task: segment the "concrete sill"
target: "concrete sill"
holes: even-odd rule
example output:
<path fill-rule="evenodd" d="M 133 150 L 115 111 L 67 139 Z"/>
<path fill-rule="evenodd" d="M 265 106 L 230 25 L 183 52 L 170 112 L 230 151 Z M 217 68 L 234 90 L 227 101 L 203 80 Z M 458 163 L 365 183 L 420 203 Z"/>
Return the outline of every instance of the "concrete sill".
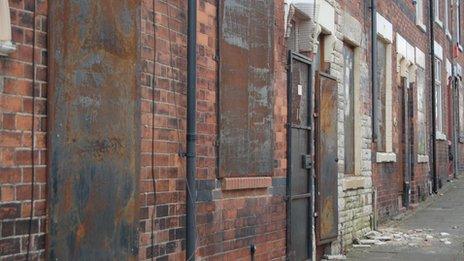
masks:
<path fill-rule="evenodd" d="M 436 140 L 440 140 L 442 141 L 447 140 L 447 136 L 443 133 L 441 132 L 437 132 L 436 135 Z"/>
<path fill-rule="evenodd" d="M 10 41 L 0 41 L 0 56 L 8 56 L 8 55 L 16 50 L 16 46 Z"/>
<path fill-rule="evenodd" d="M 443 22 L 439 20 L 437 19 L 439 18 L 435 18 L 435 23 L 442 28 L 443 28 Z"/>
<path fill-rule="evenodd" d="M 425 33 L 427 32 L 427 27 L 423 24 L 418 24 L 420 23 L 416 24 L 421 31 Z"/>
<path fill-rule="evenodd" d="M 452 40 L 452 37 L 450 32 L 447 28 L 445 32 L 445 33 L 448 39 L 451 40 Z"/>
<path fill-rule="evenodd" d="M 429 161 L 429 156 L 427 155 L 418 154 L 417 157 L 417 162 L 420 163 L 428 163 Z"/>
<path fill-rule="evenodd" d="M 464 50 L 462 45 L 459 43 L 458 44 L 458 48 L 460 52 L 464 52 L 462 51 Z"/>
<path fill-rule="evenodd" d="M 379 163 L 387 163 L 396 162 L 396 154 L 392 152 L 377 152 L 376 155 L 376 162 Z"/>
<path fill-rule="evenodd" d="M 369 178 L 365 177 L 359 177 L 353 176 L 351 177 L 345 177 L 343 180 L 343 191 L 352 190 L 362 189 L 368 187 L 369 185 Z"/>

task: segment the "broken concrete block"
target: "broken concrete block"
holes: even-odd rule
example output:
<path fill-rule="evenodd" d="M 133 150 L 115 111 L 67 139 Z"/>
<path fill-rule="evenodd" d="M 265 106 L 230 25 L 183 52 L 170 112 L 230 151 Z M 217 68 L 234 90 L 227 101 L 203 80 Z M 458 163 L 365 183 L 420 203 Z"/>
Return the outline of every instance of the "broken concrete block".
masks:
<path fill-rule="evenodd" d="M 365 234 L 365 236 L 366 238 L 371 239 L 376 239 L 374 238 L 378 237 L 382 236 L 382 233 L 375 231 L 371 231 Z"/>
<path fill-rule="evenodd" d="M 365 245 L 371 245 L 376 244 L 380 242 L 381 242 L 381 241 L 374 239 L 362 239 L 364 240 L 360 240 L 359 243 Z"/>
<path fill-rule="evenodd" d="M 369 248 L 372 246 L 370 245 L 356 244 L 352 246 L 354 247 L 352 248 Z"/>
<path fill-rule="evenodd" d="M 346 256 L 344 255 L 325 255 L 323 258 L 323 259 L 328 260 L 346 260 Z"/>

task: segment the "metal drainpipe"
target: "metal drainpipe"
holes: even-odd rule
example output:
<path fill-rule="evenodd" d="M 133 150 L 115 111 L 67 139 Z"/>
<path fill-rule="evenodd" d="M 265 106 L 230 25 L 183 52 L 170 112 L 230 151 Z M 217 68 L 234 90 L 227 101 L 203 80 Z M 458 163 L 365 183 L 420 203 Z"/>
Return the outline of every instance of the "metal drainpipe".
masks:
<path fill-rule="evenodd" d="M 186 223 L 187 228 L 186 235 L 186 243 L 187 247 L 186 258 L 188 260 L 195 260 L 196 246 L 196 209 L 195 205 L 196 201 L 196 122 L 196 74 L 197 70 L 196 66 L 197 54 L 196 56 L 197 38 L 196 24 L 197 18 L 197 5 L 196 0 L 188 0 L 188 40 L 187 47 L 188 51 L 187 58 L 187 135 L 187 151 L 186 155 L 187 159 L 186 166 L 187 175 L 186 212 L 187 212 Z"/>
<path fill-rule="evenodd" d="M 453 178 L 457 178 L 458 167 L 459 153 L 458 145 L 459 133 L 459 120 L 457 116 L 459 112 L 459 97 L 458 80 L 456 76 L 455 67 L 454 63 L 453 62 L 452 71 L 452 81 L 451 83 L 452 87 L 453 115 L 453 119 L 452 117 L 453 123 L 453 157 L 453 169 L 454 173 Z"/>
<path fill-rule="evenodd" d="M 436 123 L 436 111 L 435 78 L 435 54 L 434 49 L 435 45 L 434 42 L 434 0 L 429 0 L 429 14 L 430 36 L 430 51 L 431 59 L 430 57 L 431 67 L 431 71 L 432 93 L 432 133 L 431 138 L 432 136 L 432 166 L 433 188 L 433 192 L 438 194 L 438 179 L 437 164 L 436 141 L 436 130 L 437 132 Z"/>
<path fill-rule="evenodd" d="M 378 108 L 379 106 L 377 96 L 378 91 L 377 90 L 378 86 L 376 74 L 377 74 L 377 15 L 376 0 L 371 0 L 371 60 L 371 77 L 372 85 L 371 89 L 372 101 L 372 114 L 371 118 L 372 132 L 372 138 L 375 143 L 377 139 L 377 135 L 379 132 L 379 125 L 377 119 Z"/>
<path fill-rule="evenodd" d="M 454 112 L 453 115 L 453 124 L 454 126 L 453 144 L 454 159 L 453 163 L 454 173 L 454 178 L 457 179 L 459 165 L 458 163 L 460 158 L 458 153 L 460 153 L 458 144 L 459 144 L 460 133 L 459 122 L 459 88 L 459 84 L 456 67 L 457 63 L 456 57 L 454 55 L 454 49 L 457 45 L 458 41 L 456 32 L 453 35 L 453 44 L 452 53 L 453 57 L 452 74 L 452 93 L 454 94 L 453 99 Z"/>

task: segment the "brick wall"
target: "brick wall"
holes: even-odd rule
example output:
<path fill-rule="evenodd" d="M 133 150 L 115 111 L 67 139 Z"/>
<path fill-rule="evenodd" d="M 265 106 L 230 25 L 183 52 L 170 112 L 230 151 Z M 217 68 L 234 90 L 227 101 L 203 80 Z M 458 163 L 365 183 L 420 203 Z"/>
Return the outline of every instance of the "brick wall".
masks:
<path fill-rule="evenodd" d="M 24 259 L 27 251 L 30 212 L 33 207 L 31 247 L 31 258 L 43 257 L 45 241 L 46 211 L 46 178 L 45 171 L 47 162 L 46 155 L 46 108 L 47 86 L 46 68 L 47 62 L 46 37 L 47 31 L 47 1 L 39 1 L 37 6 L 35 58 L 36 64 L 36 83 L 34 92 L 32 83 L 33 75 L 33 27 L 34 23 L 33 8 L 33 1 L 9 1 L 12 26 L 12 37 L 17 49 L 7 57 L 0 57 L 0 223 L 0 258 Z M 31 206 L 32 176 L 32 169 L 33 161 L 35 166 L 34 189 L 34 204 Z M 32 131 L 34 127 L 34 146 L 32 142 Z M 33 92 L 36 96 L 33 104 Z M 36 111 L 33 116 L 33 105 Z M 33 117 L 35 123 L 32 127 Z"/>
<path fill-rule="evenodd" d="M 428 139 L 430 139 L 431 121 L 431 105 L 430 65 L 428 29 L 424 32 L 415 22 L 415 6 L 413 6 L 411 1 L 397 0 L 399 1 L 378 1 L 378 12 L 388 20 L 393 26 L 394 40 L 392 53 L 393 103 L 393 120 L 394 124 L 393 133 L 393 147 L 397 157 L 397 161 L 390 163 L 374 163 L 374 174 L 373 181 L 378 193 L 378 206 L 379 216 L 382 221 L 387 218 L 398 214 L 402 209 L 401 198 L 403 194 L 404 151 L 403 130 L 404 127 L 402 122 L 403 112 L 402 99 L 403 91 L 398 70 L 398 59 L 396 45 L 396 33 L 398 33 L 413 46 L 418 48 L 426 54 L 426 66 L 425 70 L 426 78 L 426 99 L 428 100 L 426 108 L 428 129 Z M 418 195 L 419 192 L 425 196 L 428 192 L 429 188 L 428 184 L 431 158 L 431 154 L 429 162 L 417 162 L 418 132 L 418 126 L 414 125 L 414 139 L 413 176 L 411 186 L 411 199 L 413 204 L 424 198 Z M 413 95 L 414 103 L 413 107 L 414 113 L 416 113 L 417 99 L 417 89 L 413 89 Z M 427 22 L 428 18 L 428 4 L 424 2 L 425 6 L 424 16 L 427 29 L 429 26 Z M 430 149 L 430 142 L 428 142 L 428 149 Z"/>
<path fill-rule="evenodd" d="M 280 156 L 270 186 L 258 186 L 268 181 L 240 179 L 237 182 L 239 189 L 230 190 L 224 181 L 217 178 L 217 151 L 216 147 L 217 125 L 217 97 L 216 91 L 218 86 L 217 37 L 217 10 L 216 1 L 199 0 L 198 5 L 198 35 L 197 126 L 198 130 L 197 151 L 197 185 L 198 193 L 197 216 L 197 256 L 206 259 L 234 259 L 250 257 L 250 244 L 257 246 L 256 258 L 265 260 L 279 259 L 285 256 L 285 205 L 283 200 L 282 189 L 285 185 L 286 152 L 284 124 L 286 120 L 285 100 L 286 94 L 285 51 L 283 39 L 283 19 L 276 19 L 275 80 L 275 145 L 275 154 Z M 143 260 L 153 258 L 168 259 L 185 259 L 185 159 L 178 156 L 178 150 L 185 151 L 186 81 L 186 22 L 187 3 L 169 2 L 169 6 L 163 1 L 155 0 L 156 26 L 156 41 L 153 40 L 153 1 L 143 1 L 142 12 L 142 34 L 144 66 L 142 80 L 142 174 L 140 199 L 142 218 L 140 222 L 141 231 L 139 259 Z M 153 138 L 154 140 L 154 171 L 156 182 L 156 195 L 153 194 L 152 170 Z M 279 0 L 276 4 L 276 17 L 283 17 L 283 3 Z M 153 57 L 156 52 L 154 97 L 151 80 L 153 73 Z M 151 239 L 152 215 L 155 215 L 154 236 L 154 245 Z M 171 64 L 169 54 L 173 52 L 173 64 Z M 171 40 L 168 35 L 168 23 L 171 30 Z M 153 112 L 155 116 L 153 125 Z"/>
<path fill-rule="evenodd" d="M 187 26 L 186 22 L 187 4 L 179 1 L 144 0 L 142 4 L 142 51 L 143 67 L 141 85 L 141 116 L 142 122 L 141 135 L 142 143 L 141 150 L 140 211 L 140 225 L 139 256 L 140 260 L 169 256 L 175 259 L 185 258 L 185 166 L 185 160 L 179 156 L 179 152 L 185 150 L 186 80 L 186 34 Z M 154 28 L 154 18 L 157 24 Z M 155 182 L 151 179 L 153 174 Z"/>

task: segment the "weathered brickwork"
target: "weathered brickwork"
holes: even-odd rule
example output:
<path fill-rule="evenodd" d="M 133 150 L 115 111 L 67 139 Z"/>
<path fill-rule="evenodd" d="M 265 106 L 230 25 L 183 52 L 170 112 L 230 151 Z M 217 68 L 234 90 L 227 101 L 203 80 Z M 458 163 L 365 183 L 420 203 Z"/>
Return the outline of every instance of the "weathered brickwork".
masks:
<path fill-rule="evenodd" d="M 402 203 L 404 177 L 403 90 L 401 83 L 401 57 L 397 45 L 398 34 L 425 54 L 427 142 L 427 154 L 420 162 L 414 158 L 411 192 L 411 202 L 414 206 L 427 197 L 431 189 L 431 132 L 431 74 L 428 11 L 428 1 L 424 1 L 425 30 L 416 24 L 415 6 L 408 0 L 377 0 L 378 13 L 392 24 L 393 33 L 391 70 L 392 86 L 393 151 L 397 157 L 395 162 L 376 162 L 377 145 L 372 139 L 372 126 L 370 8 L 368 1 L 356 0 L 326 0 L 334 10 L 334 27 L 331 32 L 321 28 L 318 20 L 312 21 L 317 33 L 311 36 L 313 49 L 307 54 L 314 63 L 318 48 L 317 34 L 324 35 L 327 70 L 338 81 L 338 200 L 339 236 L 336 241 L 317 249 L 318 255 L 343 253 L 354 240 L 373 228 L 373 222 L 386 220 L 405 210 Z M 197 93 L 197 200 L 196 231 L 198 235 L 196 257 L 201 260 L 247 260 L 253 256 L 252 246 L 256 247 L 255 260 L 284 260 L 287 254 L 287 215 L 286 211 L 287 157 L 287 41 L 285 37 L 284 0 L 274 0 L 273 61 L 272 95 L 273 111 L 273 172 L 267 176 L 258 176 L 254 173 L 230 179 L 219 175 L 218 165 L 219 107 L 220 62 L 220 55 L 218 19 L 218 1 L 198 0 Z M 186 260 L 186 160 L 183 154 L 186 150 L 187 26 L 187 1 L 153 0 L 141 0 L 141 83 L 140 87 L 141 117 L 141 169 L 139 198 L 140 212 L 138 260 Z M 30 251 L 33 260 L 45 258 L 45 244 L 47 233 L 47 157 L 47 1 L 9 0 L 12 26 L 12 35 L 16 50 L 8 56 L 0 56 L 0 260 L 24 260 L 27 254 L 30 212 L 33 208 Z M 455 35 L 456 12 L 454 1 L 450 13 L 449 36 L 443 25 L 434 22 L 436 42 L 444 49 L 441 66 L 443 89 L 443 130 L 437 142 L 438 172 L 440 183 L 446 183 L 452 173 L 449 144 L 454 134 L 453 113 L 452 88 L 446 84 L 448 78 L 446 60 L 464 66 L 464 56 L 450 37 Z M 357 69 L 358 78 L 356 136 L 359 150 L 356 154 L 356 173 L 348 175 L 344 173 L 345 157 L 344 109 L 346 105 L 343 81 L 344 66 L 343 43 L 355 48 L 359 65 Z M 36 69 L 36 83 L 33 87 L 33 33 L 34 21 L 36 29 L 35 55 Z M 464 172 L 464 152 L 454 156 L 460 172 Z M 419 126 L 415 125 L 413 131 L 415 151 L 419 145 Z M 413 88 L 413 109 L 418 107 L 417 88 Z M 464 132 L 458 141 L 459 151 L 464 151 Z M 33 167 L 35 172 L 34 195 L 31 195 Z M 440 1 L 440 17 L 444 17 L 444 1 Z M 35 22 L 33 16 L 34 1 L 38 4 Z"/>
<path fill-rule="evenodd" d="M 399 63 L 399 59 L 396 40 L 392 45 L 392 60 L 393 116 L 393 149 L 396 156 L 396 162 L 386 163 L 375 163 L 373 182 L 378 194 L 378 212 L 380 220 L 393 216 L 399 213 L 402 207 L 401 198 L 403 193 L 404 153 L 402 144 L 404 139 L 402 113 L 403 90 L 401 82 Z M 428 33 L 423 31 L 420 27 L 416 25 L 415 16 L 415 8 L 410 1 L 398 1 L 394 4 L 390 1 L 378 1 L 378 12 L 388 20 L 392 25 L 394 34 L 400 34 L 411 45 L 418 48 L 425 53 L 430 53 L 429 48 Z M 429 174 L 429 162 L 422 163 L 414 164 L 412 190 L 413 200 L 417 199 L 414 195 L 417 190 L 416 188 L 420 186 L 422 191 L 427 190 L 425 179 Z M 427 78 L 430 74 L 430 62 L 427 54 L 425 73 Z M 426 98 L 430 97 L 430 87 L 426 87 Z M 417 137 L 418 126 L 414 127 L 414 137 Z M 413 92 L 413 97 L 417 97 L 417 87 Z M 431 106 L 426 107 L 427 114 L 430 114 Z M 414 139 L 414 146 L 417 147 L 418 140 Z M 424 17 L 427 17 L 427 12 L 424 12 Z M 417 107 L 417 98 L 414 102 Z M 428 122 L 430 122 L 430 116 L 428 116 Z M 428 77 L 426 82 L 430 82 Z"/>
<path fill-rule="evenodd" d="M 286 171 L 285 151 L 286 89 L 285 52 L 282 33 L 276 33 L 275 65 L 276 71 L 274 82 L 275 92 L 281 94 L 275 96 L 276 146 L 275 152 L 278 163 L 270 183 L 260 182 L 266 186 L 256 185 L 259 181 L 238 178 L 235 182 L 246 189 L 230 190 L 222 180 L 217 178 L 217 156 L 216 137 L 218 132 L 216 111 L 217 101 L 218 62 L 217 57 L 217 1 L 198 1 L 198 37 L 197 126 L 198 130 L 197 151 L 197 187 L 198 191 L 197 218 L 197 256 L 206 259 L 234 259 L 251 256 L 250 247 L 253 243 L 256 247 L 255 257 L 264 260 L 279 259 L 285 256 L 285 205 L 283 199 Z M 155 5 L 155 31 L 156 41 L 153 40 L 153 1 L 144 1 L 142 8 L 142 33 L 144 68 L 142 79 L 142 138 L 141 223 L 140 249 L 139 256 L 141 260 L 154 258 L 185 259 L 185 238 L 186 234 L 185 221 L 185 159 L 177 153 L 185 151 L 186 53 L 186 16 L 187 8 L 186 3 L 168 3 L 156 0 Z M 151 158 L 153 153 L 156 185 L 156 195 L 153 194 L 152 167 L 153 163 Z M 276 32 L 283 31 L 283 21 L 277 19 Z M 154 92 L 153 97 L 153 57 L 156 52 Z M 282 3 L 276 5 L 276 14 L 283 16 Z M 152 245 L 152 215 L 154 215 L 154 236 Z"/>
<path fill-rule="evenodd" d="M 5 258 L 22 260 L 27 254 L 30 213 L 33 207 L 33 216 L 31 224 L 31 231 L 30 258 L 37 259 L 43 256 L 45 244 L 46 218 L 46 166 L 47 162 L 46 153 L 46 129 L 47 65 L 47 1 L 41 1 L 37 5 L 36 18 L 34 22 L 34 1 L 9 1 L 12 27 L 12 40 L 16 46 L 16 51 L 6 57 L 0 57 L 0 225 L 0 259 Z M 34 180 L 34 204 L 31 205 L 33 169 L 35 169 Z M 33 87 L 33 58 L 36 64 L 36 83 Z M 34 45 L 33 29 L 35 23 L 36 31 L 36 40 Z M 35 57 L 33 57 L 33 48 L 35 44 Z"/>

